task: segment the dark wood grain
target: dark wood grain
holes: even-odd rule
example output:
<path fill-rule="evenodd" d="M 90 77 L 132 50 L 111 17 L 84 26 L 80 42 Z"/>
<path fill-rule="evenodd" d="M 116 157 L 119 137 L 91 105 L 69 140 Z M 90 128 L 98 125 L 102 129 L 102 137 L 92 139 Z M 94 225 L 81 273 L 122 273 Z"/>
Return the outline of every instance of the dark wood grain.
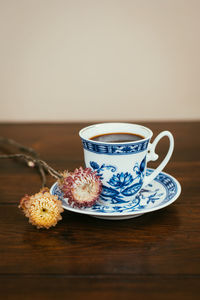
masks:
<path fill-rule="evenodd" d="M 182 186 L 182 193 L 175 203 L 165 209 L 147 214 L 138 218 L 120 221 L 107 221 L 65 211 L 63 215 L 63 220 L 58 223 L 56 227 L 48 230 L 38 230 L 30 224 L 17 207 L 20 198 L 26 193 L 33 194 L 39 190 L 41 183 L 39 175 L 35 170 L 27 167 L 24 163 L 13 160 L 0 160 L 0 294 L 3 299 L 58 299 L 62 297 L 70 299 L 130 299 L 137 297 L 141 299 L 199 299 L 200 267 L 200 163 L 199 155 L 200 151 L 199 133 L 200 129 L 200 122 L 161 122 L 159 123 L 142 123 L 153 130 L 154 136 L 163 130 L 170 130 L 175 138 L 175 149 L 172 159 L 164 170 L 179 180 Z M 71 170 L 83 164 L 83 154 L 78 132 L 83 127 L 90 124 L 79 123 L 69 124 L 0 124 L 0 135 L 14 139 L 21 143 L 34 148 L 51 165 L 58 170 L 67 169 Z M 167 139 L 159 144 L 157 151 L 160 155 L 159 162 L 166 153 Z M 54 182 L 53 178 L 48 178 L 49 187 Z M 2 153 L 9 150 L 4 147 L 0 147 Z M 148 165 L 154 168 L 159 161 Z"/>
<path fill-rule="evenodd" d="M 3 295 L 8 295 L 7 290 L 9 285 L 9 296 L 2 298 L 3 299 L 13 299 L 17 300 L 26 299 L 32 300 L 33 299 L 51 300 L 60 299 L 80 300 L 95 299 L 103 299 L 108 300 L 112 299 L 117 300 L 131 300 L 136 298 L 138 299 L 161 300 L 174 300 L 178 299 L 187 300 L 199 300 L 199 277 L 177 276 L 131 276 L 133 275 L 109 276 L 104 275 L 102 276 L 80 276 L 36 275 L 27 275 L 25 276 L 11 275 L 0 277 L 2 288 L 1 290 Z"/>

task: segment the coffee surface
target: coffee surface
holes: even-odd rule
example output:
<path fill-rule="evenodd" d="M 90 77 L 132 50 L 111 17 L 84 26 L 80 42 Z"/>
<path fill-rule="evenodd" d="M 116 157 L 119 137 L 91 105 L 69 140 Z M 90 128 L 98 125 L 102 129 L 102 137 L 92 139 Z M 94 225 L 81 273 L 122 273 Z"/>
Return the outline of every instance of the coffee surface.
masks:
<path fill-rule="evenodd" d="M 93 136 L 90 140 L 104 142 L 120 143 L 123 142 L 132 142 L 137 141 L 143 139 L 144 139 L 144 137 L 140 135 L 132 133 L 123 133 L 119 132 L 121 133 L 110 133 Z"/>

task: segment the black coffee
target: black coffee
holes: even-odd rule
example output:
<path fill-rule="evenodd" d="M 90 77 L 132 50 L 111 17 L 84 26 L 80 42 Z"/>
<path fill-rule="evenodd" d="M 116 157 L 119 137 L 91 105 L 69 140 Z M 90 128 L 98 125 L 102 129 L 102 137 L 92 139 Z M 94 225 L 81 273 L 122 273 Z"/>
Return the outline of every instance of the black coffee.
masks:
<path fill-rule="evenodd" d="M 143 139 L 144 139 L 144 137 L 140 135 L 131 133 L 109 133 L 105 134 L 97 135 L 89 139 L 91 140 L 105 142 L 119 143 L 124 142 L 132 142 L 137 141 Z"/>

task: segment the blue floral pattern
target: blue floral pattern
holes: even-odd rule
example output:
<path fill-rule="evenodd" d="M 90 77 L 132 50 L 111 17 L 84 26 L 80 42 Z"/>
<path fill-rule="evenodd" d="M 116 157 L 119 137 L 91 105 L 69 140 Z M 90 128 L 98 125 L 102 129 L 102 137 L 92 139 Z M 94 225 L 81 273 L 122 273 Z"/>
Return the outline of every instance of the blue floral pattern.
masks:
<path fill-rule="evenodd" d="M 145 167 L 146 159 L 146 155 L 140 164 L 136 163 L 133 168 L 133 173 L 135 176 L 127 172 L 117 172 L 117 167 L 110 165 L 103 164 L 100 166 L 96 161 L 90 161 L 90 166 L 93 170 L 97 172 L 97 175 L 101 178 L 99 179 L 104 179 L 104 171 L 111 170 L 111 177 L 107 181 L 107 185 L 103 184 L 102 192 L 101 195 L 101 199 L 109 201 L 114 204 L 119 203 L 117 204 L 124 203 L 131 200 L 136 193 L 141 189 L 143 182 Z"/>
<path fill-rule="evenodd" d="M 127 172 L 126 173 L 120 172 L 122 173 L 117 173 L 117 174 L 112 176 L 110 180 L 109 179 L 108 184 L 111 184 L 109 185 L 116 187 L 114 188 L 119 189 L 121 190 L 125 187 L 129 185 L 133 182 L 133 178 L 132 175 Z"/>
<path fill-rule="evenodd" d="M 102 164 L 100 167 L 99 164 L 93 161 L 90 162 L 90 167 L 95 171 L 97 172 L 97 175 L 101 178 L 99 179 L 103 179 L 103 172 L 106 170 L 110 170 L 111 172 L 115 172 L 117 168 L 115 166 Z"/>

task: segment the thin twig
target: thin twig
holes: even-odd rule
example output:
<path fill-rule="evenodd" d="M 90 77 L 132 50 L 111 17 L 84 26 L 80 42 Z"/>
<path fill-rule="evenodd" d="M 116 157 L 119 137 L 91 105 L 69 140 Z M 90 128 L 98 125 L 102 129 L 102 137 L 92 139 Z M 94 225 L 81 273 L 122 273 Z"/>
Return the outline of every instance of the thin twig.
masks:
<path fill-rule="evenodd" d="M 44 170 L 41 165 L 38 165 L 38 168 L 41 176 L 42 182 L 42 188 L 46 186 L 46 176 Z"/>
<path fill-rule="evenodd" d="M 23 151 L 30 153 L 31 155 L 35 157 L 39 157 L 37 152 L 33 149 L 30 147 L 25 146 L 11 139 L 3 137 L 0 137 L 0 143 L 8 144 L 14 146 L 20 150 Z"/>
<path fill-rule="evenodd" d="M 44 167 L 51 175 L 57 179 L 62 178 L 62 175 L 51 167 L 44 161 L 33 157 L 25 154 L 20 153 L 18 154 L 12 154 L 4 155 L 0 155 L 0 159 L 11 158 L 18 158 L 23 160 L 27 162 L 28 165 L 30 165 L 30 163 L 33 163 L 33 167 L 35 165 L 40 165 Z"/>
<path fill-rule="evenodd" d="M 27 152 L 28 153 L 35 158 L 39 159 L 39 155 L 33 148 L 25 146 L 11 139 L 3 137 L 0 137 L 0 143 L 2 143 L 14 146 L 15 147 L 21 151 Z M 38 159 L 37 165 L 42 181 L 42 187 L 46 186 L 46 177 L 45 172 L 41 164 Z M 34 166 L 28 163 L 28 166 L 34 167 Z"/>
<path fill-rule="evenodd" d="M 38 160 L 38 162 L 42 164 L 47 171 L 53 176 L 58 179 L 63 177 L 61 174 L 51 167 L 44 161 L 42 160 Z"/>

